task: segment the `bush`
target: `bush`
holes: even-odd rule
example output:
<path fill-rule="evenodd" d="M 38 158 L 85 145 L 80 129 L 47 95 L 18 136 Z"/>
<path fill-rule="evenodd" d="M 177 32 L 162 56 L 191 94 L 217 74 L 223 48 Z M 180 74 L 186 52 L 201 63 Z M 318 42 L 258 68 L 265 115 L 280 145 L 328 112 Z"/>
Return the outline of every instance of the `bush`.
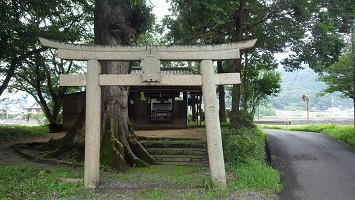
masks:
<path fill-rule="evenodd" d="M 242 112 L 242 110 L 239 115 L 237 117 L 237 124 L 244 127 L 250 128 L 254 128 L 255 127 L 254 120 L 254 116 L 250 113 L 246 112 Z"/>
<path fill-rule="evenodd" d="M 224 153 L 227 169 L 230 174 L 234 174 L 235 178 L 228 181 L 228 188 L 237 191 L 260 191 L 266 194 L 270 194 L 282 191 L 282 186 L 280 183 L 280 177 L 279 173 L 265 162 L 265 135 L 259 128 L 251 128 L 241 127 L 237 129 L 223 129 L 222 134 L 222 138 Z"/>
<path fill-rule="evenodd" d="M 250 158 L 258 160 L 263 159 L 265 154 L 264 150 L 265 142 L 264 143 L 265 136 L 262 131 L 256 128 L 250 128 L 242 127 L 237 129 L 223 129 L 222 138 L 223 144 L 224 156 L 226 161 L 234 164 L 246 162 Z"/>

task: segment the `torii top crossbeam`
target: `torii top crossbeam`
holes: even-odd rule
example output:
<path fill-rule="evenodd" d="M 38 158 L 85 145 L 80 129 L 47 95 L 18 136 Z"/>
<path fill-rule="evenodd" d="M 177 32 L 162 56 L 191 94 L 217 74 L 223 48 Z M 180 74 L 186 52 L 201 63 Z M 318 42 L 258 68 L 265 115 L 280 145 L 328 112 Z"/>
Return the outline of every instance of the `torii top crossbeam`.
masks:
<path fill-rule="evenodd" d="M 239 49 L 247 49 L 253 47 L 257 39 L 234 43 L 213 45 L 193 46 L 185 45 L 187 46 L 177 45 L 165 46 L 155 45 L 133 46 L 119 46 L 121 45 L 114 46 L 92 45 L 70 44 L 53 41 L 43 38 L 39 38 L 41 43 L 45 46 L 58 49 L 58 56 L 63 59 L 74 60 L 89 60 L 93 59 L 100 60 L 143 60 L 146 51 L 153 52 L 159 52 L 159 60 L 164 61 L 183 61 L 216 60 L 228 60 L 240 58 Z"/>
<path fill-rule="evenodd" d="M 192 86 L 202 86 L 202 77 L 197 75 L 181 76 L 161 75 L 160 70 L 160 61 L 190 61 L 213 60 L 228 60 L 240 58 L 239 50 L 242 49 L 250 48 L 255 44 L 256 40 L 251 40 L 243 42 L 226 44 L 198 46 L 146 46 L 110 46 L 94 45 L 68 44 L 40 38 L 41 43 L 45 46 L 58 49 L 58 55 L 60 59 L 77 60 L 109 60 L 132 61 L 141 60 L 142 72 L 142 76 L 132 75 L 100 75 L 100 85 L 133 85 L 137 86 L 142 85 L 169 85 Z M 72 75 L 61 75 L 60 80 L 62 86 L 86 86 L 86 77 L 82 75 L 73 77 Z M 240 84 L 239 73 L 216 74 L 216 84 Z"/>

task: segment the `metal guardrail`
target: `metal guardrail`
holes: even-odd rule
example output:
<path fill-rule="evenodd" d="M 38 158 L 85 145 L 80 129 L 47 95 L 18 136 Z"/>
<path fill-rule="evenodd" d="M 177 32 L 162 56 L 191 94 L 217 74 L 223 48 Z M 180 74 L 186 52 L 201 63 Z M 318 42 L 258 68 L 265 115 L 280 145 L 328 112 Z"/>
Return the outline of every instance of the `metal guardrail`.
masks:
<path fill-rule="evenodd" d="M 259 121 L 254 121 L 255 124 L 260 124 L 275 125 L 291 125 L 292 123 L 292 122 L 288 120 L 278 121 L 270 121 L 272 120 L 268 121 L 263 121 L 257 120 Z"/>

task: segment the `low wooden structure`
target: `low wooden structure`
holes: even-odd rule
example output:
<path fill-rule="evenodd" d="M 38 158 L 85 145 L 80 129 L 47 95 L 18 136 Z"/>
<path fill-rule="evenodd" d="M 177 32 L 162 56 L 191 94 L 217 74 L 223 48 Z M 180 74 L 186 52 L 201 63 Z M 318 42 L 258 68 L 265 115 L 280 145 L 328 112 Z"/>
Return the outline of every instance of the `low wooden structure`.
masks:
<path fill-rule="evenodd" d="M 188 128 L 188 109 L 191 108 L 193 118 L 196 118 L 198 113 L 201 113 L 202 88 L 199 86 L 131 86 L 129 89 L 129 99 L 128 104 L 130 121 L 135 129 L 166 128 Z M 77 92 L 79 93 L 68 94 L 63 99 L 63 127 L 68 129 L 74 124 L 79 114 L 85 106 L 86 96 L 86 92 Z M 189 68 L 181 67 L 183 68 L 161 68 L 162 74 L 174 74 L 184 75 L 192 74 Z M 131 74 L 141 74 L 141 67 L 136 67 L 131 69 Z"/>
<path fill-rule="evenodd" d="M 189 88 L 173 87 L 132 87 L 130 92 L 129 111 L 129 117 L 135 129 L 154 128 L 160 127 L 173 128 L 188 128 L 188 97 L 191 93 L 189 92 Z"/>
<path fill-rule="evenodd" d="M 140 129 L 163 128 L 188 128 L 188 106 L 201 105 L 201 87 L 130 87 L 129 98 L 129 118 L 135 130 Z M 81 111 L 85 108 L 86 94 L 85 92 L 79 92 L 66 95 L 63 99 L 63 127 L 67 129 L 73 125 L 78 117 Z"/>

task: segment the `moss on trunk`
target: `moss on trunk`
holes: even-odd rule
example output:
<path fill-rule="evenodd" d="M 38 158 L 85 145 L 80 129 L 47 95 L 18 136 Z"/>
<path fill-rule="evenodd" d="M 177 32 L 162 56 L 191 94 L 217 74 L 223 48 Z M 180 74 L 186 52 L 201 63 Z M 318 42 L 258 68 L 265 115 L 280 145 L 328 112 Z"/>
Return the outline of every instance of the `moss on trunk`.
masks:
<path fill-rule="evenodd" d="M 112 128 L 111 123 L 109 119 L 106 119 L 105 127 L 105 131 L 103 134 L 102 143 L 101 141 L 100 157 L 100 161 L 101 165 L 104 165 L 120 169 L 122 169 L 126 168 L 126 163 L 124 153 L 124 148 L 122 144 L 116 139 L 114 131 Z"/>

